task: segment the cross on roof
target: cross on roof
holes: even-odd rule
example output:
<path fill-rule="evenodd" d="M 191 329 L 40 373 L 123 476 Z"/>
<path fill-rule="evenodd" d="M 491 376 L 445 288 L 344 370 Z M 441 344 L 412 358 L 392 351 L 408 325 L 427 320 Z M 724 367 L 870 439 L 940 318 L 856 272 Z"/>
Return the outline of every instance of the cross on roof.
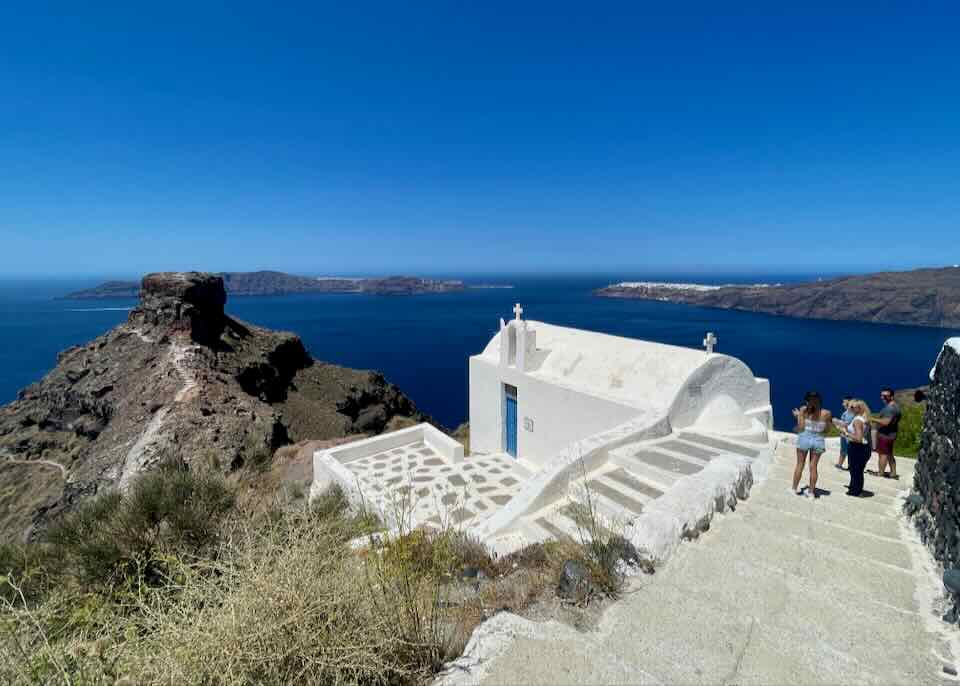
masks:
<path fill-rule="evenodd" d="M 519 321 L 523 312 L 523 309 L 519 303 L 516 303 L 513 309 L 515 316 L 515 320 Z"/>
<path fill-rule="evenodd" d="M 703 346 L 704 345 L 708 354 L 713 353 L 714 346 L 717 344 L 718 340 L 713 332 L 708 332 L 703 342 Z"/>

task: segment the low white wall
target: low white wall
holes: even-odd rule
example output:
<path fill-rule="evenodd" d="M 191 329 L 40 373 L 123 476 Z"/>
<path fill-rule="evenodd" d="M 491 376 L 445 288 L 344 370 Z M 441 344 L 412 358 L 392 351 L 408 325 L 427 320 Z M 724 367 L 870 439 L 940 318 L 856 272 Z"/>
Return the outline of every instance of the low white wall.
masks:
<path fill-rule="evenodd" d="M 361 492 L 356 477 L 347 465 L 352 461 L 415 442 L 422 441 L 439 455 L 452 462 L 461 462 L 464 458 L 464 449 L 462 445 L 431 425 L 422 423 L 417 425 L 330 449 L 315 451 L 313 458 L 313 480 L 310 492 L 311 499 L 319 495 L 325 487 L 332 482 L 338 484 L 352 503 L 372 510 L 390 525 L 394 525 L 389 508 L 385 507 L 382 495 Z"/>
<path fill-rule="evenodd" d="M 669 422 L 665 416 L 636 418 L 606 431 L 600 432 L 579 441 L 571 443 L 551 460 L 549 466 L 533 476 L 510 502 L 481 524 L 477 531 L 480 540 L 486 540 L 506 531 L 522 517 L 536 512 L 565 495 L 571 481 L 601 466 L 608 458 L 609 451 L 630 442 L 661 437 L 670 433 Z"/>
<path fill-rule="evenodd" d="M 518 425 L 518 455 L 524 460 L 541 467 L 549 466 L 557 455 L 573 442 L 620 425 L 638 416 L 640 412 L 637 408 L 583 393 L 550 380 L 546 381 L 509 367 L 504 368 L 478 356 L 470 359 L 470 414 L 471 450 L 475 452 L 500 452 L 504 450 L 503 441 L 504 430 L 503 383 L 517 387 Z"/>

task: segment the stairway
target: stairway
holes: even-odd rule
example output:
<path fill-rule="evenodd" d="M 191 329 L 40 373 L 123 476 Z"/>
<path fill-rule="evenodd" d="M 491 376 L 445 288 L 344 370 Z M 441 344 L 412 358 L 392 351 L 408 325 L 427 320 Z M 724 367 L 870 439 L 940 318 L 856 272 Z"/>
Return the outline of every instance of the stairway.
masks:
<path fill-rule="evenodd" d="M 556 538 L 585 539 L 588 527 L 583 524 L 587 512 L 596 513 L 598 520 L 614 531 L 642 516 L 645 505 L 662 494 L 680 478 L 697 473 L 712 460 L 727 452 L 754 458 L 759 455 L 761 447 L 700 432 L 682 432 L 657 439 L 630 443 L 611 451 L 609 460 L 598 469 L 571 481 L 566 496 L 535 513 L 522 519 L 517 527 L 529 542 L 535 542 Z"/>
<path fill-rule="evenodd" d="M 443 683 L 460 685 L 620 683 L 641 684 L 957 684 L 953 671 L 960 651 L 957 629 L 940 622 L 932 601 L 944 591 L 934 564 L 900 515 L 901 495 L 912 483 L 913 460 L 899 459 L 899 481 L 867 475 L 866 488 L 871 497 L 857 498 L 844 495 L 849 474 L 833 467 L 828 455 L 822 459 L 819 499 L 798 496 L 789 489 L 795 455 L 788 445 L 776 453 L 767 481 L 754 487 L 749 498 L 733 512 L 716 518 L 710 529 L 693 542 L 684 543 L 654 575 L 635 578 L 621 600 L 608 606 L 593 631 L 582 632 L 556 622 L 536 623 L 502 614 L 486 625 L 483 646 L 494 646 L 476 673 L 461 671 Z M 668 440 L 697 441 L 681 434 L 658 443 L 637 445 L 624 452 L 627 459 L 652 450 L 672 453 Z M 735 441 L 735 448 L 749 450 L 750 446 Z"/>

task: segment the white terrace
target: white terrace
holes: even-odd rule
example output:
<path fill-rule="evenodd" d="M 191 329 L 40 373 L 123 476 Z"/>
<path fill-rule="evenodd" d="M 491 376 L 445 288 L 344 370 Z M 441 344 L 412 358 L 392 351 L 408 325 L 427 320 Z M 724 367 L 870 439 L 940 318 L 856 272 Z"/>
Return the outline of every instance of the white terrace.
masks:
<path fill-rule="evenodd" d="M 756 378 L 740 360 L 713 352 L 717 337 L 707 334 L 704 351 L 660 344 L 522 320 L 519 304 L 512 322 L 500 321 L 500 330 L 481 353 L 470 359 L 470 418 L 472 455 L 464 456 L 462 446 L 427 424 L 315 453 L 314 495 L 332 479 L 394 526 L 402 513 L 408 526 L 458 524 L 502 553 L 545 538 L 577 535 L 576 509 L 588 496 L 603 520 L 620 523 L 647 547 L 660 544 L 649 539 L 647 529 L 688 527 L 723 489 L 737 488 L 750 478 L 750 464 L 759 457 L 769 457 L 771 412 L 768 381 Z"/>

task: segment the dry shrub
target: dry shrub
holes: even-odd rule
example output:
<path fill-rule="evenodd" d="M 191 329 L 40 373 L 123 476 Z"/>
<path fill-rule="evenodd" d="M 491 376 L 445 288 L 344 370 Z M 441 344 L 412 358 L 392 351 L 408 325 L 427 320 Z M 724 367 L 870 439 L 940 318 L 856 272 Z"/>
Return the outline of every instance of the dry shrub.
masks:
<path fill-rule="evenodd" d="M 390 618 L 377 612 L 365 582 L 364 562 L 345 543 L 353 532 L 344 528 L 341 520 L 308 518 L 289 526 L 244 532 L 242 539 L 235 542 L 238 554 L 227 564 L 218 565 L 216 574 L 190 579 L 173 605 L 161 612 L 146 614 L 141 629 L 142 636 L 128 658 L 122 660 L 122 671 L 140 683 L 291 684 L 386 683 L 412 676 L 415 666 L 405 658 L 407 649 Z"/>

